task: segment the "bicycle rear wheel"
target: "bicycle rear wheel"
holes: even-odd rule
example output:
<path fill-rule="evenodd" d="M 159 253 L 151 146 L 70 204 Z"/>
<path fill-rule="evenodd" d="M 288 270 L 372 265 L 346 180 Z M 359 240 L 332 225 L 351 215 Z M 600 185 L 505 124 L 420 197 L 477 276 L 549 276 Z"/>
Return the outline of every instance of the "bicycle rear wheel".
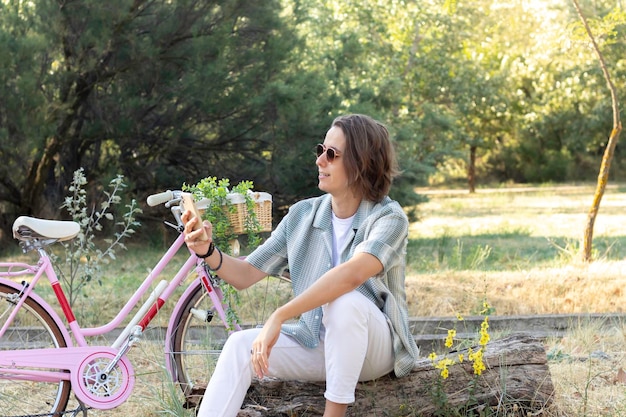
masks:
<path fill-rule="evenodd" d="M 224 342 L 228 334 L 227 327 L 218 317 L 210 298 L 202 285 L 198 284 L 196 290 L 190 293 L 179 312 L 171 337 L 170 355 L 171 367 L 175 374 L 174 379 L 180 386 L 189 401 L 194 396 L 201 396 L 212 373 Z M 290 280 L 280 277 L 267 277 L 248 289 L 237 292 L 238 297 L 236 314 L 238 321 L 242 328 L 249 328 L 263 325 L 269 316 L 275 309 L 289 300 L 292 293 Z M 215 315 L 211 321 L 207 322 L 205 317 Z M 195 401 L 191 400 L 196 406 L 198 397 Z"/>
<path fill-rule="evenodd" d="M 50 383 L 9 379 L 10 375 L 5 376 L 0 373 L 0 416 L 47 415 L 58 417 L 62 416 L 69 399 L 71 385 L 69 381 L 52 382 Z M 45 348 L 59 348 L 67 346 L 62 333 L 54 320 L 49 314 L 38 302 L 31 298 L 27 298 L 24 304 L 0 341 L 0 356 L 2 350 Z M 15 307 L 15 301 L 18 291 L 14 288 L 0 283 L 0 327 L 2 327 Z"/>

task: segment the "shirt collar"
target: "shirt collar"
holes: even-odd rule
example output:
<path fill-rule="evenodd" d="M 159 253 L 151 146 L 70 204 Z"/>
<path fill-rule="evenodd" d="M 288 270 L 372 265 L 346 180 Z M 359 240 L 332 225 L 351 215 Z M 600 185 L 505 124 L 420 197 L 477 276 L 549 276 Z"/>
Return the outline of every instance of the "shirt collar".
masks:
<path fill-rule="evenodd" d="M 332 198 L 330 194 L 326 194 L 320 197 L 321 201 L 318 207 L 317 214 L 316 212 L 313 227 L 327 229 L 331 227 L 332 217 L 332 209 L 331 204 Z M 373 210 L 377 203 L 366 200 L 362 200 L 356 213 L 353 223 L 353 229 L 357 230 L 365 219 L 366 219 Z"/>

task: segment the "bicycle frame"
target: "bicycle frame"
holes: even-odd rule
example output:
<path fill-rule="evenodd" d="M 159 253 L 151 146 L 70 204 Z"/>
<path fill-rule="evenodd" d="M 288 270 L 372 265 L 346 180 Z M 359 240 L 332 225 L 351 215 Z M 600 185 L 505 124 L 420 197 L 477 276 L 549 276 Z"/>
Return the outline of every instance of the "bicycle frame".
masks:
<path fill-rule="evenodd" d="M 107 334 L 118 328 L 131 314 L 181 248 L 185 245 L 184 236 L 179 226 L 180 234 L 139 287 L 113 319 L 102 326 L 82 328 L 77 321 L 45 249 L 38 248 L 39 260 L 36 265 L 14 262 L 0 262 L 0 282 L 19 291 L 19 299 L 15 301 L 16 305 L 0 330 L 0 340 L 28 297 L 39 303 L 54 320 L 61 331 L 68 347 L 21 350 L 3 350 L 0 359 L 0 379 L 24 380 L 46 382 L 70 381 L 76 396 L 81 402 L 93 408 L 106 409 L 117 407 L 125 401 L 132 392 L 134 384 L 134 372 L 126 354 L 175 291 L 195 269 L 198 276 L 189 286 L 187 291 L 200 285 L 204 286 L 219 317 L 226 326 L 227 321 L 222 292 L 206 269 L 206 265 L 189 249 L 190 255 L 175 275 L 170 281 L 161 280 L 125 327 L 123 331 L 111 346 L 89 346 L 87 338 Z M 96 396 L 80 380 L 81 373 L 95 361 L 105 361 L 108 365 L 102 374 L 109 373 L 118 365 L 124 382 L 116 395 Z M 63 314 L 69 330 L 54 309 L 34 291 L 44 274 L 50 283 Z M 30 283 L 16 284 L 11 278 L 32 276 Z M 234 330 L 240 330 L 239 324 L 234 324 Z M 170 363 L 166 361 L 168 369 L 171 374 Z"/>

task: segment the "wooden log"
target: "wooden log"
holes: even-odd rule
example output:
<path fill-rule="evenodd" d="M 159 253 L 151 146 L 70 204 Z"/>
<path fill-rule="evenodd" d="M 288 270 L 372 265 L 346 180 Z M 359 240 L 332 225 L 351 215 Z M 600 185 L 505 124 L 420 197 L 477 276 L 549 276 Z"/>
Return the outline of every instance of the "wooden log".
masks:
<path fill-rule="evenodd" d="M 466 361 L 449 366 L 449 378 L 442 379 L 439 371 L 428 358 L 420 360 L 412 372 L 404 378 L 386 376 L 377 380 L 358 384 L 356 392 L 356 401 L 348 409 L 347 416 L 362 417 L 389 416 L 468 415 L 471 408 L 478 412 L 488 407 L 508 410 L 508 415 L 526 415 L 549 407 L 553 400 L 554 388 L 547 363 L 547 358 L 544 346 L 540 339 L 524 333 L 520 333 L 489 342 L 484 352 L 483 361 L 486 368 L 479 377 L 473 374 L 472 362 Z M 285 381 L 264 379 L 253 383 L 244 402 L 244 407 L 237 417 L 272 417 L 319 416 L 323 415 L 325 400 L 323 396 L 326 384 L 296 381 Z M 466 349 L 454 353 L 453 359 L 460 353 L 468 354 Z"/>

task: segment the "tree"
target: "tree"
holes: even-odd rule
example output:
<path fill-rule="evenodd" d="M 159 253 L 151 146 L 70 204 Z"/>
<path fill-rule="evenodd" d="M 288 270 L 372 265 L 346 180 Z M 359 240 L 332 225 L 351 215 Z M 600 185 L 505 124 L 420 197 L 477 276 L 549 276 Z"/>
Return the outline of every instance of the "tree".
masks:
<path fill-rule="evenodd" d="M 306 3 L 306 13 L 309 17 L 298 26 L 306 42 L 304 46 L 306 52 L 301 58 L 305 67 L 310 71 L 320 74 L 320 78 L 326 82 L 330 106 L 328 112 L 331 117 L 347 112 L 366 113 L 386 123 L 391 130 L 397 151 L 402 174 L 394 183 L 390 194 L 406 206 L 411 206 L 421 201 L 414 191 L 415 185 L 424 184 L 441 154 L 436 137 L 425 133 L 438 133 L 442 125 L 432 126 L 423 120 L 430 112 L 414 106 L 412 94 L 417 94 L 410 75 L 418 65 L 411 61 L 410 51 L 414 43 L 416 21 L 422 20 L 423 16 L 418 3 L 397 1 L 383 2 L 373 0 L 340 2 L 329 0 L 311 0 Z M 432 121 L 439 123 L 445 118 L 433 117 Z"/>
<path fill-rule="evenodd" d="M 1 34 L 8 59 L 3 62 L 3 96 L 12 98 L 0 105 L 0 152 L 7 163 L 0 166 L 0 200 L 5 202 L 5 213 L 34 214 L 55 217 L 64 188 L 70 183 L 73 171 L 83 166 L 88 178 L 99 178 L 120 167 L 139 194 L 156 186 L 178 186 L 209 174 L 237 178 L 250 174 L 258 161 L 267 159 L 268 139 L 264 134 L 272 124 L 269 97 L 275 92 L 271 84 L 282 75 L 283 63 L 298 40 L 280 18 L 281 5 L 275 1 L 256 3 L 241 1 L 218 2 L 117 0 L 108 2 L 76 1 L 26 3 L 15 1 L 1 3 Z"/>
<path fill-rule="evenodd" d="M 591 207 L 588 213 L 581 249 L 581 257 L 584 262 L 588 262 L 592 260 L 592 251 L 593 229 L 599 206 L 607 184 L 611 164 L 614 152 L 622 127 L 619 111 L 619 103 L 617 97 L 616 89 L 613 83 L 604 58 L 589 24 L 579 4 L 578 0 L 572 0 L 585 31 L 590 40 L 605 78 L 608 88 L 611 94 L 611 101 L 613 112 L 613 128 L 609 137 L 607 145 L 603 155 L 601 166 L 597 181 L 596 189 Z M 605 22 L 610 20 L 610 14 L 609 19 L 605 19 Z"/>

